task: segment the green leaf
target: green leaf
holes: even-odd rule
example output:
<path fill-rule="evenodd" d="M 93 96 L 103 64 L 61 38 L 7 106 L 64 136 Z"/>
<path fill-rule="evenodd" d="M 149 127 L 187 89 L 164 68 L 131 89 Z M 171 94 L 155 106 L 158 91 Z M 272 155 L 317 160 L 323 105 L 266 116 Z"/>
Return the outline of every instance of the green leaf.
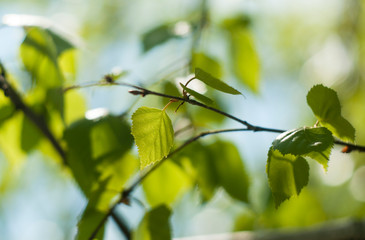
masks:
<path fill-rule="evenodd" d="M 48 31 L 35 27 L 30 27 L 32 28 L 27 28 L 26 32 L 27 34 L 23 42 L 20 47 L 20 55 L 24 65 L 27 71 L 31 74 L 32 78 L 36 80 L 37 84 L 47 88 L 52 87 L 56 87 L 61 86 L 63 81 L 63 77 L 62 73 L 59 68 L 58 61 L 58 55 L 59 51 L 63 51 L 64 46 L 58 49 L 52 37 Z"/>
<path fill-rule="evenodd" d="M 169 240 L 172 238 L 170 230 L 170 225 L 169 220 L 171 213 L 170 209 L 164 205 L 160 205 L 146 213 L 139 225 L 136 231 L 133 235 L 133 240 Z"/>
<path fill-rule="evenodd" d="M 24 116 L 23 118 L 21 132 L 21 148 L 26 152 L 28 152 L 34 149 L 39 143 L 43 136 L 39 129 L 35 126 L 33 122 L 31 122 L 28 118 Z"/>
<path fill-rule="evenodd" d="M 201 193 L 203 202 L 209 201 L 214 195 L 218 187 L 222 187 L 231 197 L 240 201 L 247 202 L 249 179 L 244 167 L 243 162 L 237 149 L 232 143 L 220 141 L 217 141 L 209 145 L 204 145 L 198 142 L 192 144 L 177 156 L 174 160 L 179 163 L 197 184 Z"/>
<path fill-rule="evenodd" d="M 216 190 L 219 186 L 219 182 L 218 175 L 214 163 L 215 162 L 211 157 L 210 148 L 204 145 L 199 142 L 194 142 L 181 152 L 174 158 L 175 162 L 181 165 L 184 169 L 191 177 L 199 188 L 200 192 L 203 202 L 209 201 L 214 195 Z"/>
<path fill-rule="evenodd" d="M 175 37 L 169 25 L 162 25 L 152 29 L 144 34 L 143 33 L 142 39 L 143 47 L 143 51 L 146 52 L 153 48 L 154 47 L 163 43 L 174 37 Z"/>
<path fill-rule="evenodd" d="M 211 75 L 216 77 L 219 78 L 223 77 L 223 72 L 222 68 L 218 62 L 214 59 L 207 55 L 203 53 L 193 53 L 192 55 L 191 70 L 194 71 L 195 71 L 196 68 L 199 68 L 205 71 L 205 72 L 209 72 Z"/>
<path fill-rule="evenodd" d="M 140 159 L 142 169 L 149 165 L 157 162 L 161 160 L 168 155 L 173 144 L 174 137 L 174 133 L 171 121 L 165 111 L 158 109 L 145 107 L 141 107 L 135 111 L 135 112 L 132 116 L 132 133 L 135 139 L 136 144 L 138 148 Z"/>
<path fill-rule="evenodd" d="M 323 165 L 323 167 L 327 170 L 329 157 L 333 144 L 334 140 L 330 131 L 324 127 L 303 127 L 301 128 L 287 131 L 279 135 L 274 141 L 272 145 L 274 150 L 279 150 L 283 155 L 290 154 L 297 156 L 303 155 L 305 156 L 309 156 Z"/>
<path fill-rule="evenodd" d="M 180 83 L 180 85 L 184 90 L 185 91 L 196 98 L 197 99 L 208 105 L 214 103 L 212 102 L 214 101 L 209 98 L 191 89 Z"/>
<path fill-rule="evenodd" d="M 214 77 L 200 68 L 196 68 L 195 71 L 195 77 L 209 86 L 217 90 L 227 93 L 236 95 L 241 93 L 220 80 Z"/>
<path fill-rule="evenodd" d="M 243 164 L 243 162 L 237 149 L 232 143 L 220 141 L 217 141 L 209 146 L 211 155 L 211 159 L 215 161 L 210 164 L 214 164 L 218 178 L 219 182 L 218 184 L 223 187 L 228 194 L 233 198 L 243 202 L 248 202 L 248 195 L 249 179 Z"/>
<path fill-rule="evenodd" d="M 296 156 L 289 154 L 283 155 L 277 150 L 270 148 L 268 155 L 268 157 L 266 169 L 268 177 L 271 190 L 274 197 L 275 205 L 277 207 L 284 201 L 294 195 L 299 195 L 302 188 L 307 185 L 308 181 L 309 171 L 309 166 L 305 159 L 300 156 Z"/>
<path fill-rule="evenodd" d="M 225 28 L 229 31 L 230 41 L 231 54 L 233 70 L 237 78 L 244 84 L 250 88 L 254 92 L 258 92 L 259 88 L 260 72 L 260 67 L 259 58 L 255 48 L 254 42 L 250 33 L 247 27 L 247 22 L 239 19 L 237 20 L 226 21 Z"/>
<path fill-rule="evenodd" d="M 121 191 L 125 183 L 136 170 L 138 163 L 128 152 L 132 146 L 133 139 L 130 133 L 130 127 L 124 120 L 119 117 L 110 115 L 96 120 L 91 120 L 83 119 L 76 122 L 66 129 L 64 136 L 68 150 L 68 163 L 77 182 L 87 197 L 100 186 L 100 182 L 109 178 L 107 189 L 115 191 Z"/>
<path fill-rule="evenodd" d="M 191 185 L 191 181 L 187 174 L 179 168 L 176 164 L 171 161 L 166 161 L 149 175 L 143 182 L 143 187 L 146 198 L 152 207 L 157 206 L 163 204 L 171 206 Z"/>
<path fill-rule="evenodd" d="M 322 85 L 316 85 L 307 93 L 307 102 L 310 107 L 315 115 L 318 119 L 321 125 L 327 128 L 336 136 L 345 141 L 349 141 L 353 142 L 355 138 L 355 130 L 353 126 L 341 115 L 341 106 L 336 92 L 329 88 Z"/>
<path fill-rule="evenodd" d="M 106 179 L 100 183 L 99 188 L 91 193 L 88 203 L 83 213 L 81 218 L 78 223 L 78 230 L 76 240 L 89 240 L 94 232 L 97 228 L 103 221 L 109 210 L 112 199 L 119 193 L 110 191 L 104 191 L 107 187 L 109 179 Z M 91 238 L 101 240 L 103 239 L 105 221 L 103 225 L 98 232 L 95 238 Z"/>

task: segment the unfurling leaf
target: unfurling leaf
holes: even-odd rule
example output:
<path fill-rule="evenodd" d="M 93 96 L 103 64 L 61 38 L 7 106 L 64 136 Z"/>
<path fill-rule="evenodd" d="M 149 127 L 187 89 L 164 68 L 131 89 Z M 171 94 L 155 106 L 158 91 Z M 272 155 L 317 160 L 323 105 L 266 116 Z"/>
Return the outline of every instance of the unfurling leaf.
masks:
<path fill-rule="evenodd" d="M 323 127 L 305 127 L 296 129 L 285 132 L 279 135 L 274 141 L 272 145 L 273 149 L 280 151 L 282 155 L 291 154 L 297 156 L 308 156 L 312 158 L 322 164 L 325 169 L 327 169 L 329 157 L 333 143 L 333 138 L 331 132 L 327 129 Z"/>
<path fill-rule="evenodd" d="M 146 213 L 135 232 L 132 239 L 135 240 L 171 240 L 171 235 L 169 219 L 171 214 L 171 210 L 164 205 L 160 205 Z"/>
<path fill-rule="evenodd" d="M 207 85 L 217 90 L 227 93 L 237 95 L 242 93 L 233 88 L 222 81 L 214 77 L 210 74 L 199 68 L 196 68 L 195 71 L 195 78 L 196 78 L 203 82 Z"/>
<path fill-rule="evenodd" d="M 348 141 L 354 141 L 355 137 L 355 130 L 351 124 L 341 115 L 341 106 L 336 92 L 329 88 L 322 85 L 316 85 L 308 92 L 307 97 L 307 102 L 310 107 L 315 115 L 318 119 L 321 125 L 327 128 L 336 136 L 343 140 Z"/>
<path fill-rule="evenodd" d="M 300 156 L 296 156 L 289 154 L 283 155 L 277 150 L 270 148 L 268 155 L 268 157 L 266 169 L 269 181 L 270 186 L 274 199 L 276 208 L 284 201 L 294 195 L 298 195 L 303 187 L 307 185 L 308 181 L 309 171 L 309 166 L 305 159 Z"/>
<path fill-rule="evenodd" d="M 209 98 L 191 89 L 180 83 L 180 85 L 183 89 L 185 91 L 196 98 L 197 99 L 203 102 L 204 103 L 209 104 L 207 105 L 214 103 L 212 102 L 214 101 Z"/>
<path fill-rule="evenodd" d="M 136 144 L 138 148 L 140 159 L 142 169 L 149 165 L 157 162 L 161 160 L 168 155 L 173 144 L 174 137 L 174 133 L 171 121 L 165 111 L 159 109 L 144 107 L 140 107 L 132 116 L 132 133 L 135 139 Z"/>

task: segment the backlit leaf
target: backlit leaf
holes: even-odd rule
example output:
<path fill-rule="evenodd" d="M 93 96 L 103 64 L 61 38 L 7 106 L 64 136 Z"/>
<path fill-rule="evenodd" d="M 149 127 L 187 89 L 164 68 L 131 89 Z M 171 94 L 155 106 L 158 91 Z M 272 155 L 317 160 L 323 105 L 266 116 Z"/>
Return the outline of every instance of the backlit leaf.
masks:
<path fill-rule="evenodd" d="M 133 235 L 133 240 L 169 240 L 173 237 L 171 235 L 169 219 L 171 214 L 171 210 L 164 205 L 160 205 L 146 213 L 139 225 L 136 231 Z"/>
<path fill-rule="evenodd" d="M 202 101 L 203 103 L 208 104 L 208 105 L 214 103 L 212 102 L 214 101 L 209 98 L 191 89 L 180 83 L 180 86 L 188 93 L 193 96 L 198 100 Z"/>
<path fill-rule="evenodd" d="M 355 130 L 351 124 L 341 115 L 341 106 L 336 92 L 333 90 L 322 85 L 316 85 L 308 92 L 307 97 L 307 103 L 311 108 L 313 112 L 318 119 L 321 125 L 327 128 L 336 136 L 343 140 L 348 141 L 354 141 L 355 137 Z"/>
<path fill-rule="evenodd" d="M 192 71 L 195 71 L 196 68 L 199 68 L 205 71 L 205 72 L 209 72 L 211 75 L 216 77 L 219 78 L 223 77 L 223 72 L 222 68 L 218 62 L 214 59 L 207 55 L 203 53 L 193 53 L 192 57 L 191 68 Z"/>
<path fill-rule="evenodd" d="M 86 196 L 90 196 L 90 193 L 100 188 L 100 182 L 109 179 L 107 188 L 108 190 L 121 191 L 125 183 L 136 170 L 138 163 L 128 152 L 132 146 L 133 139 L 130 133 L 130 128 L 126 122 L 119 117 L 110 115 L 96 120 L 91 120 L 83 119 L 76 122 L 66 129 L 64 134 L 64 138 L 67 144 L 68 152 L 67 158 L 74 177 Z"/>
<path fill-rule="evenodd" d="M 141 168 L 144 168 L 149 165 L 157 162 L 161 160 L 168 155 L 173 144 L 174 137 L 174 133 L 171 121 L 165 111 L 158 109 L 145 107 L 141 107 L 135 111 L 135 112 L 132 116 L 132 133 L 135 139 L 136 144 L 138 148 L 141 164 Z"/>
<path fill-rule="evenodd" d="M 323 165 L 325 169 L 327 169 L 329 157 L 331 150 L 333 146 L 333 140 L 332 133 L 327 129 L 323 127 L 304 127 L 302 128 L 296 129 L 285 132 L 279 135 L 274 141 L 272 145 L 274 150 L 279 150 L 283 155 L 290 154 L 297 156 L 303 155 L 304 156 L 309 156 L 316 160 Z"/>
<path fill-rule="evenodd" d="M 215 89 L 226 93 L 233 94 L 238 95 L 236 94 L 241 94 L 240 92 L 233 88 L 228 85 L 220 80 L 214 77 L 200 68 L 196 68 L 195 71 L 195 77 L 209 86 Z"/>
<path fill-rule="evenodd" d="M 149 175 L 143 182 L 143 186 L 144 192 L 149 203 L 152 207 L 157 206 L 162 204 L 169 205 L 173 204 L 191 185 L 191 181 L 187 174 L 174 163 L 171 161 L 166 161 Z"/>
<path fill-rule="evenodd" d="M 300 156 L 296 156 L 289 154 L 283 155 L 277 150 L 270 148 L 268 155 L 266 170 L 268 177 L 271 190 L 274 197 L 275 205 L 277 207 L 284 201 L 294 195 L 298 195 L 303 187 L 307 185 L 308 181 L 309 171 L 309 166 L 305 159 Z"/>
<path fill-rule="evenodd" d="M 58 61 L 58 55 L 59 51 L 63 51 L 65 47 L 58 48 L 49 32 L 40 28 L 34 27 L 30 27 L 32 28 L 27 28 L 26 32 L 27 34 L 23 42 L 20 47 L 20 55 L 24 65 L 27 71 L 31 74 L 33 79 L 39 84 L 44 87 L 56 87 L 61 86 L 63 81 L 63 77 L 62 73 L 59 68 Z"/>
<path fill-rule="evenodd" d="M 236 20 L 227 21 L 226 26 L 225 26 L 229 33 L 230 39 L 230 46 L 233 70 L 237 78 L 244 84 L 250 88 L 253 92 L 257 92 L 259 88 L 260 70 L 260 65 L 259 60 L 251 34 L 248 29 L 246 21 Z"/>

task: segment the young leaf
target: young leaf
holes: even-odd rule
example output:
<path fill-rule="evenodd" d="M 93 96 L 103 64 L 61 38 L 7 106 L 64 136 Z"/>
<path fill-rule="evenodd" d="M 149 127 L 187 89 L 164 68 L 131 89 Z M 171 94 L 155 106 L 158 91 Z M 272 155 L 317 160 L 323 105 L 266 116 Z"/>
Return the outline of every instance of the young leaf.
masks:
<path fill-rule="evenodd" d="M 341 115 L 341 106 L 336 92 L 333 90 L 322 85 L 316 85 L 308 92 L 307 97 L 307 103 L 311 108 L 313 112 L 318 119 L 321 125 L 327 128 L 336 136 L 343 140 L 348 141 L 354 141 L 355 137 L 355 130 L 351 124 Z"/>
<path fill-rule="evenodd" d="M 284 201 L 289 198 L 293 195 L 298 195 L 303 187 L 307 185 L 308 181 L 309 171 L 309 166 L 305 159 L 300 156 L 296 156 L 289 154 L 283 155 L 277 150 L 270 148 L 268 155 L 268 157 L 266 169 L 268 177 L 271 190 L 274 197 L 275 205 L 277 207 Z"/>
<path fill-rule="evenodd" d="M 309 156 L 318 161 L 326 169 L 327 169 L 329 157 L 331 150 L 333 146 L 333 141 L 332 133 L 327 129 L 323 127 L 305 127 L 296 129 L 285 132 L 279 135 L 273 142 L 272 146 L 274 150 L 278 150 L 282 155 L 291 154 L 297 156 Z"/>
<path fill-rule="evenodd" d="M 191 89 L 180 83 L 180 85 L 184 90 L 185 91 L 196 98 L 197 99 L 203 102 L 204 103 L 209 105 L 213 103 L 213 102 L 214 101 L 209 98 Z"/>
<path fill-rule="evenodd" d="M 168 155 L 173 144 L 174 137 L 174 133 L 171 121 L 165 111 L 158 109 L 145 107 L 141 107 L 135 111 L 135 112 L 132 116 L 132 133 L 135 139 L 136 144 L 138 148 L 141 164 L 142 169 L 149 165 L 157 162 L 161 160 Z"/>
<path fill-rule="evenodd" d="M 169 220 L 171 213 L 170 209 L 164 205 L 160 205 L 146 213 L 139 225 L 136 231 L 133 235 L 133 240 L 170 240 L 171 238 L 170 225 Z"/>
<path fill-rule="evenodd" d="M 192 71 L 195 71 L 196 68 L 199 68 L 205 71 L 210 73 L 213 76 L 220 78 L 223 76 L 223 71 L 221 65 L 214 59 L 207 55 L 203 53 L 193 53 L 192 55 L 191 68 Z"/>
<path fill-rule="evenodd" d="M 240 92 L 233 88 L 228 85 L 220 80 L 214 77 L 200 68 L 196 68 L 195 71 L 195 77 L 203 82 L 209 86 L 217 90 L 227 93 L 236 95 L 241 94 Z"/>
<path fill-rule="evenodd" d="M 239 19 L 226 20 L 225 28 L 229 31 L 232 63 L 234 73 L 238 79 L 242 81 L 242 83 L 249 87 L 253 92 L 257 92 L 259 88 L 260 70 L 260 65 L 258 55 L 255 49 L 254 42 L 250 33 L 247 27 L 247 21 Z"/>

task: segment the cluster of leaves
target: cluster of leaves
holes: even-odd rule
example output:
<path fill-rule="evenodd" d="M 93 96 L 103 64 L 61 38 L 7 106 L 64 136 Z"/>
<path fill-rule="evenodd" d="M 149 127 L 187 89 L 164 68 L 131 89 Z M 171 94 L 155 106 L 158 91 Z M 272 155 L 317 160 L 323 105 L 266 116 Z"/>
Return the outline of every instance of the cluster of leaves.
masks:
<path fill-rule="evenodd" d="M 38 114 L 42 116 L 65 148 L 67 164 L 80 188 L 89 201 L 78 224 L 77 239 L 89 239 L 93 234 L 96 239 L 102 239 L 105 220 L 118 202 L 126 184 L 137 171 L 138 167 L 149 174 L 142 183 L 146 199 L 151 207 L 146 213 L 134 233 L 134 239 L 171 239 L 169 220 L 173 205 L 184 192 L 198 185 L 202 202 L 210 201 L 218 189 L 223 189 L 233 199 L 243 202 L 248 202 L 249 178 L 238 150 L 232 143 L 218 140 L 208 144 L 193 140 L 191 144 L 173 156 L 171 160 L 160 164 L 178 149 L 179 143 L 175 140 L 173 123 L 164 108 L 139 107 L 131 117 L 131 125 L 125 116 L 102 115 L 89 120 L 83 116 L 85 109 L 82 98 L 76 93 L 62 91 L 66 82 L 72 83 L 75 73 L 74 45 L 48 29 L 28 25 L 24 29 L 26 36 L 20 48 L 20 55 L 25 68 L 33 81 L 33 87 L 24 94 L 26 102 Z M 307 96 L 307 101 L 318 121 L 314 127 L 304 127 L 284 132 L 275 139 L 268 153 L 267 166 L 267 173 L 271 189 L 277 206 L 293 195 L 298 194 L 308 181 L 309 169 L 307 158 L 312 158 L 327 168 L 330 153 L 336 137 L 345 141 L 354 141 L 355 131 L 349 122 L 342 117 L 340 104 L 335 91 L 318 84 L 310 90 Z M 259 67 L 258 59 L 246 21 L 239 19 L 231 19 L 224 22 L 221 27 L 228 35 L 233 71 L 236 77 L 254 92 L 258 91 Z M 21 152 L 29 152 L 37 148 L 54 157 L 49 145 L 42 147 L 40 143 L 47 141 L 33 124 L 16 110 L 10 101 L 5 98 L 0 108 L 3 139 L 7 139 L 7 143 L 1 142 L 1 148 L 13 159 L 14 145 L 19 138 Z M 214 101 L 209 97 L 192 89 L 187 85 L 192 81 L 200 81 L 214 90 L 234 95 L 240 95 L 239 91 L 220 80 L 223 74 L 218 62 L 204 53 L 193 52 L 191 66 L 195 75 L 185 84 L 180 83 L 179 101 L 186 102 L 192 97 L 202 104 L 213 105 Z M 143 42 L 145 51 L 176 37 L 171 31 L 171 26 L 163 25 L 145 34 Z M 133 151 L 134 141 L 138 148 L 139 162 Z M 14 140 L 13 126 L 21 126 L 21 131 L 16 132 Z"/>

